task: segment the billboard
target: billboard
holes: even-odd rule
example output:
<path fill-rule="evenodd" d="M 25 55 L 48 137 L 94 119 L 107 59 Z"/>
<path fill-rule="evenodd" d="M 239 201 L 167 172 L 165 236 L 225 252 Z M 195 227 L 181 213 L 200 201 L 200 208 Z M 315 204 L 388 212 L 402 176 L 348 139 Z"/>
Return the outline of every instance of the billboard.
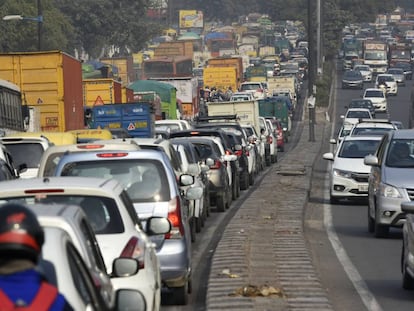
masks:
<path fill-rule="evenodd" d="M 202 11 L 192 10 L 180 10 L 179 13 L 179 25 L 180 29 L 191 28 L 203 28 L 203 13 Z"/>

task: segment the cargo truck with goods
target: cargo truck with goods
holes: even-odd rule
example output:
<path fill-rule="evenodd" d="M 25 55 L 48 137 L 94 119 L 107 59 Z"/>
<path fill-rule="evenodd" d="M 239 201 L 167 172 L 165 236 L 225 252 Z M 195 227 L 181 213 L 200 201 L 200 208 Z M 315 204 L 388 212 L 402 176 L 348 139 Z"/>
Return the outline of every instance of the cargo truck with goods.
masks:
<path fill-rule="evenodd" d="M 92 107 L 96 105 L 111 104 L 117 102 L 122 102 L 122 87 L 121 83 L 113 79 L 83 79 L 83 101 L 85 107 Z"/>
<path fill-rule="evenodd" d="M 295 109 L 298 101 L 298 97 L 300 86 L 298 81 L 295 76 L 276 76 L 268 78 L 267 82 L 268 92 L 269 96 L 274 96 L 287 91 L 290 93 L 293 106 L 293 110 Z"/>
<path fill-rule="evenodd" d="M 379 41 L 366 40 L 363 44 L 363 54 L 364 64 L 370 66 L 374 74 L 385 73 L 388 68 L 388 47 L 386 43 Z"/>
<path fill-rule="evenodd" d="M 151 138 L 155 136 L 155 117 L 151 102 L 150 103 L 139 102 L 141 103 L 117 103 L 108 105 L 92 107 L 90 128 L 95 129 L 104 129 L 125 128 L 132 137 Z"/>
<path fill-rule="evenodd" d="M 206 67 L 203 72 L 203 80 L 204 86 L 209 86 L 209 88 L 215 87 L 217 90 L 221 90 L 223 91 L 228 89 L 228 87 L 232 87 L 233 90 L 237 90 L 240 83 L 238 79 L 237 69 L 233 67 Z"/>
<path fill-rule="evenodd" d="M 243 58 L 239 56 L 233 57 L 224 56 L 222 57 L 218 57 L 210 58 L 207 63 L 207 68 L 216 68 L 231 67 L 236 68 L 237 80 L 237 87 L 234 89 L 237 89 L 240 83 L 243 82 L 244 74 Z M 205 85 L 207 84 L 204 81 Z M 226 88 L 227 89 L 228 85 Z"/>
<path fill-rule="evenodd" d="M 212 57 L 217 57 L 224 54 L 232 55 L 236 54 L 236 46 L 237 41 L 236 38 L 235 33 L 231 32 L 211 32 L 206 34 L 204 38 L 206 46 Z"/>
<path fill-rule="evenodd" d="M 81 62 L 75 58 L 61 51 L 42 51 L 40 52 L 29 52 L 0 54 L 0 79 L 4 79 L 17 85 L 24 96 L 27 106 L 34 107 L 39 111 L 40 117 L 40 131 L 56 131 L 63 132 L 67 130 L 82 128 L 84 123 L 82 72 Z"/>

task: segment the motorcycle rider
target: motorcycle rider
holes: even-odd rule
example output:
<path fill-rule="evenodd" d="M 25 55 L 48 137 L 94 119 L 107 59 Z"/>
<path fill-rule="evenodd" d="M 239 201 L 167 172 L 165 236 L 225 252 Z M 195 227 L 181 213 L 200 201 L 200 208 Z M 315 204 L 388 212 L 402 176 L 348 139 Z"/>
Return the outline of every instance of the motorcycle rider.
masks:
<path fill-rule="evenodd" d="M 16 203 L 5 203 L 0 208 L 0 310 L 9 310 L 64 311 L 72 311 L 73 309 L 62 294 L 58 293 L 57 288 L 46 281 L 36 267 L 44 240 L 44 232 L 35 215 L 30 209 L 23 205 Z"/>

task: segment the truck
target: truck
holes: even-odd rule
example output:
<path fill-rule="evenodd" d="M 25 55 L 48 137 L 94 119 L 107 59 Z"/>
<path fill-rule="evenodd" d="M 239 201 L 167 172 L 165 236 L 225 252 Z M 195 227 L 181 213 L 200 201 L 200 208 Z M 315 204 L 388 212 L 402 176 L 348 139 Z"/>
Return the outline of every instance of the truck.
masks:
<path fill-rule="evenodd" d="M 240 84 L 238 77 L 237 69 L 233 67 L 206 67 L 203 72 L 203 80 L 204 86 L 209 86 L 210 88 L 215 87 L 219 90 L 227 90 L 231 86 L 233 90 L 237 90 Z"/>
<path fill-rule="evenodd" d="M 372 40 L 364 41 L 363 48 L 363 54 L 364 64 L 370 66 L 374 74 L 383 73 L 387 72 L 388 64 L 388 48 L 386 43 L 379 41 Z"/>
<path fill-rule="evenodd" d="M 291 94 L 291 98 L 293 106 L 293 109 L 295 109 L 297 104 L 298 98 L 298 91 L 300 87 L 297 78 L 294 76 L 276 76 L 274 77 L 269 77 L 267 81 L 268 90 L 269 96 L 273 96 L 277 95 L 281 93 L 285 93 L 289 92 Z"/>
<path fill-rule="evenodd" d="M 411 63 L 411 47 L 409 44 L 403 43 L 395 43 L 389 46 L 389 66 L 391 67 L 397 63 L 398 62 Z"/>
<path fill-rule="evenodd" d="M 167 57 L 178 56 L 188 56 L 192 58 L 194 53 L 193 42 L 191 41 L 181 40 L 183 41 L 173 41 L 161 42 L 158 46 L 154 48 L 154 57 L 167 56 Z"/>
<path fill-rule="evenodd" d="M 83 79 L 83 101 L 85 107 L 91 107 L 96 105 L 111 104 L 117 102 L 122 102 L 122 86 L 120 82 L 113 79 Z"/>
<path fill-rule="evenodd" d="M 125 128 L 132 137 L 147 138 L 151 138 L 155 136 L 155 115 L 151 103 L 138 102 L 140 103 L 117 103 L 92 107 L 91 112 L 91 121 L 89 125 L 91 129 L 106 129 Z"/>
<path fill-rule="evenodd" d="M 287 101 L 283 97 L 279 96 L 275 96 L 271 97 L 268 97 L 264 99 L 259 100 L 258 103 L 259 116 L 266 117 L 276 117 L 281 122 L 285 135 L 285 142 L 290 134 L 292 124 L 291 117 L 291 113 Z"/>
<path fill-rule="evenodd" d="M 217 57 L 221 55 L 227 54 L 228 55 L 232 55 L 236 54 L 236 48 L 237 42 L 236 38 L 235 33 L 228 31 L 222 31 L 220 32 L 211 32 L 206 34 L 204 38 L 206 46 L 212 57 Z"/>
<path fill-rule="evenodd" d="M 100 62 L 111 65 L 112 66 L 117 68 L 118 72 L 115 78 L 122 83 L 123 86 L 126 86 L 136 80 L 136 76 L 133 63 L 133 57 L 131 56 L 126 56 L 124 57 L 106 57 L 100 58 Z"/>
<path fill-rule="evenodd" d="M 244 71 L 243 66 L 243 58 L 239 56 L 221 56 L 223 57 L 218 57 L 210 58 L 207 63 L 207 68 L 218 68 L 231 67 L 236 68 L 237 82 L 236 80 L 237 87 L 234 89 L 237 89 L 240 83 L 243 82 Z M 229 85 L 225 88 L 227 89 Z"/>
<path fill-rule="evenodd" d="M 40 130 L 43 131 L 63 132 L 69 130 L 82 128 L 84 124 L 82 73 L 81 62 L 75 58 L 61 51 L 43 51 L 39 52 L 27 52 L 0 54 L 0 78 L 16 84 L 24 95 L 26 102 L 29 107 L 36 107 L 40 115 Z"/>

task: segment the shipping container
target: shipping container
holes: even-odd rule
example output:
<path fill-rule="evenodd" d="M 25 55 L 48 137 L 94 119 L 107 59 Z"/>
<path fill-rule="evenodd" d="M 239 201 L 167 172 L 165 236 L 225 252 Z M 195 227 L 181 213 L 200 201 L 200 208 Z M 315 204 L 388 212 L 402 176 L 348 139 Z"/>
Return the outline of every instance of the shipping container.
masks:
<path fill-rule="evenodd" d="M 237 83 L 236 89 L 238 88 L 239 84 L 243 82 L 244 71 L 243 58 L 238 56 L 236 57 L 230 57 L 224 56 L 222 57 L 217 57 L 209 59 L 208 62 L 207 67 L 211 68 L 214 67 L 231 67 L 236 68 L 237 80 L 236 85 Z M 226 88 L 227 89 L 228 85 Z"/>
<path fill-rule="evenodd" d="M 29 107 L 36 107 L 40 113 L 40 131 L 64 131 L 74 129 L 82 128 L 84 118 L 82 88 L 82 73 L 81 62 L 73 57 L 61 51 L 43 51 L 41 52 L 29 52 L 0 54 L 0 79 L 7 80 L 17 85 L 20 89 L 26 102 Z"/>
<path fill-rule="evenodd" d="M 122 88 L 121 83 L 112 79 L 83 79 L 83 99 L 85 107 L 89 107 L 106 104 L 111 104 L 117 102 L 122 102 Z"/>
<path fill-rule="evenodd" d="M 136 77 L 133 64 L 133 57 L 131 56 L 127 56 L 123 57 L 101 58 L 100 61 L 104 63 L 109 64 L 117 68 L 118 69 L 118 73 L 116 77 L 122 84 L 124 86 L 126 86 L 132 82 L 135 81 Z"/>
<path fill-rule="evenodd" d="M 233 90 L 237 90 L 239 85 L 238 80 L 237 69 L 234 67 L 206 67 L 203 72 L 203 82 L 205 87 L 207 86 L 210 88 L 215 87 L 219 90 L 223 90 L 223 91 L 227 90 L 230 85 Z"/>
<path fill-rule="evenodd" d="M 134 101 L 134 91 L 130 88 L 124 86 L 121 91 L 122 93 L 122 98 L 121 102 L 125 103 L 129 103 Z"/>

